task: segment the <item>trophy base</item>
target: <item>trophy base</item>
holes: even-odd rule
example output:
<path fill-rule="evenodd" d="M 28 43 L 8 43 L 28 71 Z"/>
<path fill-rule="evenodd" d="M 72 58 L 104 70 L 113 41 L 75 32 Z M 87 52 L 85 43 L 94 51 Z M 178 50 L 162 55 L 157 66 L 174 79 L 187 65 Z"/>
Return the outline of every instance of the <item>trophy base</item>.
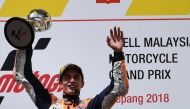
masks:
<path fill-rule="evenodd" d="M 25 19 L 17 17 L 12 17 L 14 18 L 11 18 L 7 21 L 5 25 L 4 30 L 5 37 L 9 44 L 15 48 L 20 49 L 24 49 L 31 45 L 32 45 L 35 36 L 33 28 L 30 23 L 25 20 Z"/>

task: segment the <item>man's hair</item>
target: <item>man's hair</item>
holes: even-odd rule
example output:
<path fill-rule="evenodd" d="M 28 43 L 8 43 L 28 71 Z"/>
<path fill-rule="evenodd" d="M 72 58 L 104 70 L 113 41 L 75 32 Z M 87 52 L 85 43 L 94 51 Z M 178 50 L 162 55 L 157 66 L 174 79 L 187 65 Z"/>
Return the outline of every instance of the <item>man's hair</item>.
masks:
<path fill-rule="evenodd" d="M 66 72 L 71 69 L 73 69 L 77 71 L 81 76 L 82 77 L 82 81 L 84 81 L 84 78 L 82 70 L 78 65 L 74 64 L 68 64 L 66 65 L 62 67 L 61 67 L 60 71 L 59 80 L 60 84 L 62 81 L 62 77 L 64 76 L 65 72 Z"/>

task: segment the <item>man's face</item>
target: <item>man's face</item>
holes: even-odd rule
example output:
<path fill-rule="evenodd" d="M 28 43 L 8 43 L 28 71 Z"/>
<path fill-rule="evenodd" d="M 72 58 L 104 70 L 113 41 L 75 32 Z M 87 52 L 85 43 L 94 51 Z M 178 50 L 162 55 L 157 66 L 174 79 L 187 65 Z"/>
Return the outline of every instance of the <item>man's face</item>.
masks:
<path fill-rule="evenodd" d="M 78 71 L 74 69 L 70 69 L 68 70 L 64 73 L 64 74 L 62 78 L 62 82 L 63 92 L 65 94 L 71 95 L 75 95 L 79 93 L 84 84 L 83 80 L 82 79 L 82 75 L 81 77 L 80 73 L 76 72 Z"/>

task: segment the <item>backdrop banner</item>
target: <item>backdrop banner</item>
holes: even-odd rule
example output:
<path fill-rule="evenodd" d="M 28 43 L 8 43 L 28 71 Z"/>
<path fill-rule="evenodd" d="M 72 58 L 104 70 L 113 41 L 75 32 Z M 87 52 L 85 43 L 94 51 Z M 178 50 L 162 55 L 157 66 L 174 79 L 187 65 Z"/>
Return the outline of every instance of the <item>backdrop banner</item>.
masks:
<path fill-rule="evenodd" d="M 50 0 L 43 1 L 35 0 L 26 1 L 20 0 L 15 1 L 9 0 L 1 0 L 0 3 L 0 62 L 0 109 L 37 109 L 23 87 L 15 82 L 13 78 L 12 72 L 14 64 L 15 49 L 7 42 L 4 33 L 4 28 L 6 21 L 12 17 L 20 17 L 25 18 L 30 10 L 38 8 L 45 9 L 52 17 L 52 27 L 47 31 L 36 33 L 34 41 L 32 46 L 34 50 L 32 60 L 34 74 L 50 92 L 61 98 L 62 96 L 62 91 L 58 84 L 59 69 L 66 64 L 71 63 L 77 64 L 83 69 L 84 75 L 85 85 L 81 92 L 81 99 L 91 98 L 95 96 L 103 90 L 110 83 L 109 72 L 112 68 L 109 62 L 109 55 L 114 53 L 107 45 L 106 39 L 109 34 L 109 30 L 115 26 L 121 28 L 124 33 L 124 49 L 125 61 L 128 73 L 129 83 L 129 92 L 126 96 L 118 97 L 117 102 L 112 109 L 176 109 L 189 107 L 190 87 L 187 85 L 190 81 L 189 65 L 190 47 L 190 12 L 189 8 L 190 0 L 165 0 L 163 1 L 139 0 L 58 0 L 60 1 Z"/>

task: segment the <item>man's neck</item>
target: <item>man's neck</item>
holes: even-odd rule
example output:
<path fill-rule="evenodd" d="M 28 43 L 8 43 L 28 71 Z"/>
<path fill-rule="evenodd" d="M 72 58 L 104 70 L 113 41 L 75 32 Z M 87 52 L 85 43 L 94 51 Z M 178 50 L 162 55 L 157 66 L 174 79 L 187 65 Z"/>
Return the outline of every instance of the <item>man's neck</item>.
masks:
<path fill-rule="evenodd" d="M 79 95 L 68 95 L 64 94 L 63 96 L 64 102 L 66 105 L 72 105 L 74 102 L 74 105 L 78 104 L 80 101 Z"/>

